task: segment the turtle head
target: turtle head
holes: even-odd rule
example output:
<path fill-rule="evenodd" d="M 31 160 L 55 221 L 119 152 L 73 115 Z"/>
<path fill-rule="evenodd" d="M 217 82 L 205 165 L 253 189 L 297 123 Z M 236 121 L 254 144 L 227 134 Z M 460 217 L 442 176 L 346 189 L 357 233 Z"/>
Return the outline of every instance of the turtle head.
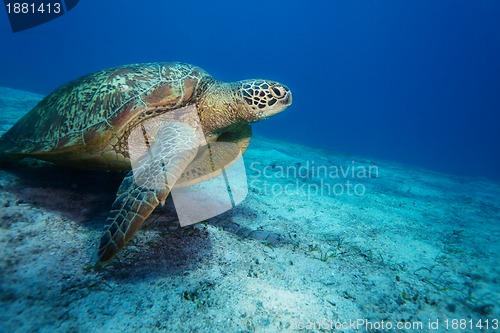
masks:
<path fill-rule="evenodd" d="M 292 101 L 292 95 L 290 89 L 284 85 L 274 81 L 268 80 L 245 80 L 238 83 L 238 90 L 237 94 L 241 101 L 240 105 L 242 105 L 240 112 L 243 112 L 242 117 L 245 120 L 249 122 L 254 122 L 266 119 L 276 114 L 281 112 L 291 105 Z"/>

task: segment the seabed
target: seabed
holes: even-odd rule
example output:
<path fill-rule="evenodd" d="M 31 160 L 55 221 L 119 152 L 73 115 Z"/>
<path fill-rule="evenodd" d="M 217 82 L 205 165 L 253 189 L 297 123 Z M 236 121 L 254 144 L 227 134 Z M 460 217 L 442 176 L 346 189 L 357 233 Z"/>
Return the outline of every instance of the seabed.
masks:
<path fill-rule="evenodd" d="M 249 185 L 248 196 L 244 202 L 226 213 L 198 224 L 181 228 L 169 202 L 164 208 L 157 209 L 127 247 L 107 267 L 95 267 L 98 243 L 107 214 L 122 174 L 79 171 L 32 160 L 0 169 L 0 332 L 126 332 L 149 331 L 184 332 L 289 332 L 299 331 L 381 332 L 391 324 L 393 332 L 452 332 L 452 320 L 472 320 L 474 327 L 454 332 L 491 332 L 494 319 L 500 319 L 500 244 L 500 184 L 486 179 L 465 178 L 288 143 L 256 137 L 244 157 Z M 43 96 L 0 87 L 0 135 L 36 104 Z M 361 326 L 339 326 L 355 320 Z M 484 328 L 475 326 L 481 319 Z M 438 322 L 435 330 L 428 326 Z M 491 327 L 485 330 L 486 319 Z"/>

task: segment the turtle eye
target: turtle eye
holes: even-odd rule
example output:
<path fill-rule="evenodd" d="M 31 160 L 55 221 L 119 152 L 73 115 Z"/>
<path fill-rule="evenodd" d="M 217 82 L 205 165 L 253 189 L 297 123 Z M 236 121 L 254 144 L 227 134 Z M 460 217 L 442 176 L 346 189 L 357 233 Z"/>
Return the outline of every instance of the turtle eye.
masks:
<path fill-rule="evenodd" d="M 281 99 L 279 98 L 283 98 L 286 94 L 286 92 L 284 88 L 280 86 L 271 86 L 270 89 L 271 94 L 276 98 Z"/>

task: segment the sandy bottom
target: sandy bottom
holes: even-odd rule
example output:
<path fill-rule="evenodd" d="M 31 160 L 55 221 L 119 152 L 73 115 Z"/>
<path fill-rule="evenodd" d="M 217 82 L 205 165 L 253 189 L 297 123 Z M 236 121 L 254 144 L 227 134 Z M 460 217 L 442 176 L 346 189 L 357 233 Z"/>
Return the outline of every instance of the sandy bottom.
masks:
<path fill-rule="evenodd" d="M 107 213 L 121 179 L 122 174 L 77 171 L 30 160 L 0 168 L 0 332 L 125 332 L 148 331 L 193 332 L 274 332 L 319 331 L 360 332 L 492 332 L 495 321 L 500 319 L 500 223 L 500 184 L 484 180 L 462 178 L 261 138 L 256 138 L 245 156 L 249 190 L 246 200 L 232 210 L 199 224 L 181 228 L 169 201 L 165 207 L 157 209 L 127 247 L 106 267 L 95 267 L 97 247 Z M 5 130 L 39 100 L 40 96 L 3 88 L 0 93 L 1 132 Z M 483 329 L 476 326 L 481 321 Z"/>

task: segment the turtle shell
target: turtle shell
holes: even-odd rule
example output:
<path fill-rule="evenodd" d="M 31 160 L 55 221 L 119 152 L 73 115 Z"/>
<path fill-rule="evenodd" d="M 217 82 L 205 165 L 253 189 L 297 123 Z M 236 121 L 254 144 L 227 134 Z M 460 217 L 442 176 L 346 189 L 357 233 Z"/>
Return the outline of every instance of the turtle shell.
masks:
<path fill-rule="evenodd" d="M 101 71 L 77 79 L 59 88 L 45 98 L 11 128 L 0 140 L 0 152 L 25 157 L 33 157 L 54 161 L 62 161 L 81 160 L 82 155 L 94 155 L 108 148 L 128 159 L 126 148 L 126 136 L 133 128 L 146 119 L 196 102 L 196 98 L 205 83 L 211 79 L 208 73 L 197 67 L 181 63 L 151 63 L 122 66 Z"/>

